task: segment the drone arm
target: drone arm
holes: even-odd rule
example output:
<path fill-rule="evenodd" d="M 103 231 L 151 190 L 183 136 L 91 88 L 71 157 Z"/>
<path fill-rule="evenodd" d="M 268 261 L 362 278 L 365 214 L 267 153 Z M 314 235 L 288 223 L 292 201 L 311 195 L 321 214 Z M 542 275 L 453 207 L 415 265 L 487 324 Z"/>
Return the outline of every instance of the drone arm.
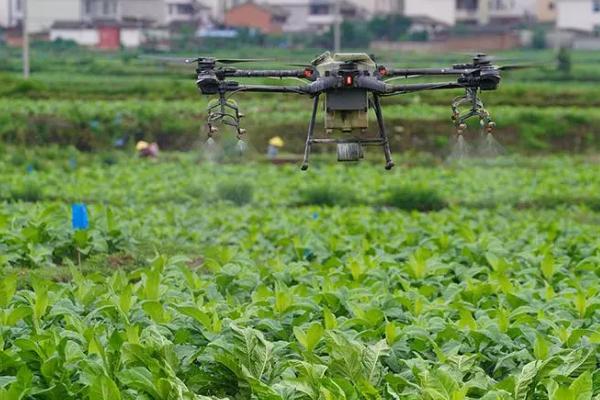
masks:
<path fill-rule="evenodd" d="M 305 86 L 286 86 L 264 85 L 238 85 L 235 89 L 230 91 L 238 92 L 237 91 L 243 92 L 274 93 L 287 93 L 304 94 L 308 94 Z"/>
<path fill-rule="evenodd" d="M 382 94 L 386 95 L 390 95 L 410 93 L 414 92 L 430 90 L 437 90 L 452 89 L 465 88 L 469 86 L 465 84 L 457 82 L 443 82 L 438 83 L 424 83 L 416 84 L 394 85 L 385 84 L 385 89 Z"/>
<path fill-rule="evenodd" d="M 333 78 L 326 78 L 318 80 L 306 85 L 292 86 L 259 85 L 240 85 L 236 83 L 233 87 L 227 89 L 227 91 L 259 92 L 270 93 L 293 93 L 307 95 L 317 95 L 335 87 L 337 83 L 337 79 Z"/>
<path fill-rule="evenodd" d="M 269 78 L 308 78 L 306 70 L 236 70 L 226 75 L 227 77 L 246 78 L 251 78 L 255 77 L 258 78 L 262 77 Z"/>
<path fill-rule="evenodd" d="M 455 76 L 472 73 L 474 71 L 471 69 L 466 69 L 444 68 L 439 69 L 437 68 L 421 68 L 419 69 L 383 69 L 384 73 L 383 72 L 384 77 L 399 77 L 406 76 L 404 77 L 419 76 L 446 76 L 450 75 Z"/>

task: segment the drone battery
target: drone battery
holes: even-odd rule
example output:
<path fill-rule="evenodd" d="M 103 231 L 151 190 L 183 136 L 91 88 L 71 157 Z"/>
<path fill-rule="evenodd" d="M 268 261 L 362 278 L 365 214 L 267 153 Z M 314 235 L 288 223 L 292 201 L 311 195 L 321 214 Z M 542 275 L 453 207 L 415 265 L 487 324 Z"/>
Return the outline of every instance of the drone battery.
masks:
<path fill-rule="evenodd" d="M 326 98 L 326 111 L 325 128 L 328 130 L 340 130 L 348 132 L 355 130 L 363 130 L 368 128 L 368 94 L 365 90 L 357 89 L 344 89 L 342 90 L 335 90 L 327 93 Z"/>
<path fill-rule="evenodd" d="M 358 161 L 364 157 L 362 146 L 360 143 L 338 143 L 337 146 L 338 162 L 349 162 Z"/>

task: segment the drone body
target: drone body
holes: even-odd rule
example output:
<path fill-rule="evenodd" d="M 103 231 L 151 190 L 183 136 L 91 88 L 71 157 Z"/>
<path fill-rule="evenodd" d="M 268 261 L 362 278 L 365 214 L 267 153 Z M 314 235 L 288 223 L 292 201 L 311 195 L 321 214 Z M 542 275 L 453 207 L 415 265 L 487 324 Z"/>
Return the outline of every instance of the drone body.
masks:
<path fill-rule="evenodd" d="M 436 69 L 427 68 L 417 69 L 392 69 L 377 64 L 369 55 L 360 53 L 343 53 L 333 54 L 326 52 L 302 69 L 290 70 L 257 70 L 237 69 L 226 65 L 241 62 L 255 62 L 261 60 L 247 60 L 204 58 L 193 60 L 198 63 L 196 83 L 203 95 L 219 95 L 218 99 L 209 103 L 208 116 L 209 137 L 217 131 L 214 124 L 220 122 L 233 127 L 241 140 L 245 132 L 240 126 L 241 113 L 236 103 L 228 99 L 232 94 L 241 92 L 289 93 L 313 97 L 313 106 L 306 142 L 302 169 L 306 171 L 312 146 L 316 144 L 326 144 L 337 145 L 338 161 L 357 161 L 363 158 L 363 146 L 380 146 L 384 149 L 387 170 L 395 166 L 392 160 L 389 140 L 386 132 L 380 98 L 384 97 L 418 92 L 427 90 L 464 89 L 466 94 L 452 102 L 453 119 L 460 133 L 465 127 L 465 121 L 472 117 L 479 117 L 484 128 L 491 130 L 494 125 L 478 96 L 480 91 L 497 89 L 501 79 L 500 70 L 519 68 L 515 66 L 499 67 L 493 65 L 490 58 L 481 54 L 476 56 L 471 63 L 454 65 L 448 68 Z M 293 78 L 304 80 L 305 84 L 293 86 L 244 85 L 232 79 L 265 77 L 276 78 Z M 394 78 L 412 78 L 425 76 L 452 76 L 457 78 L 454 82 L 398 84 L 389 83 Z M 323 100 L 325 114 L 324 123 L 326 137 L 320 138 L 315 137 L 316 120 L 321 100 Z M 370 109 L 374 110 L 377 121 L 377 133 L 370 135 L 368 113 Z M 463 115 L 459 109 L 466 104 L 469 108 L 468 113 Z"/>

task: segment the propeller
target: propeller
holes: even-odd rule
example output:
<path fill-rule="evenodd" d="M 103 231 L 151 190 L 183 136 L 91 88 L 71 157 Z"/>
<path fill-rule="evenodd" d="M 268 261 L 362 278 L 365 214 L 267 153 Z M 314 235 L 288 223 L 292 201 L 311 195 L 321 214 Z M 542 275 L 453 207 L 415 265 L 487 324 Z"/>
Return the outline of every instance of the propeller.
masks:
<path fill-rule="evenodd" d="M 166 62 L 175 63 L 190 63 L 199 62 L 210 63 L 231 64 L 251 62 L 259 62 L 274 61 L 271 59 L 258 59 L 230 58 L 225 58 L 203 57 L 198 57 L 194 59 L 171 56 L 140 55 L 139 58 L 144 59 Z"/>
<path fill-rule="evenodd" d="M 197 62 L 202 63 L 213 63 L 228 64 L 247 63 L 258 62 L 262 62 L 275 61 L 271 59 L 260 59 L 228 58 L 223 58 L 203 57 L 199 57 L 194 59 L 186 59 L 185 62 L 188 63 L 193 63 Z"/>
<path fill-rule="evenodd" d="M 535 64 L 515 64 L 513 65 L 508 65 L 496 67 L 496 69 L 503 71 L 508 71 L 521 70 L 535 68 L 539 66 Z"/>
<path fill-rule="evenodd" d="M 293 67 L 310 68 L 314 67 L 314 65 L 305 63 L 286 63 L 286 65 L 293 66 Z"/>

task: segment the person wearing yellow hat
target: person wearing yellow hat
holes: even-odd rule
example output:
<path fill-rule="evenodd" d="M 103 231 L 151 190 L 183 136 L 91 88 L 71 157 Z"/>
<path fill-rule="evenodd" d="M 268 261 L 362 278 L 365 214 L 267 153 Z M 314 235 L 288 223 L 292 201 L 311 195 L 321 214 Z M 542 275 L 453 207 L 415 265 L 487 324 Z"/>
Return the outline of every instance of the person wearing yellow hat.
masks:
<path fill-rule="evenodd" d="M 281 137 L 277 136 L 272 138 L 269 141 L 269 146 L 267 150 L 267 157 L 271 159 L 276 158 L 278 154 L 280 149 L 284 146 L 284 142 Z"/>
<path fill-rule="evenodd" d="M 149 158 L 154 158 L 158 157 L 159 149 L 158 144 L 153 142 L 152 144 L 142 140 L 137 142 L 136 147 L 137 152 L 140 157 Z"/>

